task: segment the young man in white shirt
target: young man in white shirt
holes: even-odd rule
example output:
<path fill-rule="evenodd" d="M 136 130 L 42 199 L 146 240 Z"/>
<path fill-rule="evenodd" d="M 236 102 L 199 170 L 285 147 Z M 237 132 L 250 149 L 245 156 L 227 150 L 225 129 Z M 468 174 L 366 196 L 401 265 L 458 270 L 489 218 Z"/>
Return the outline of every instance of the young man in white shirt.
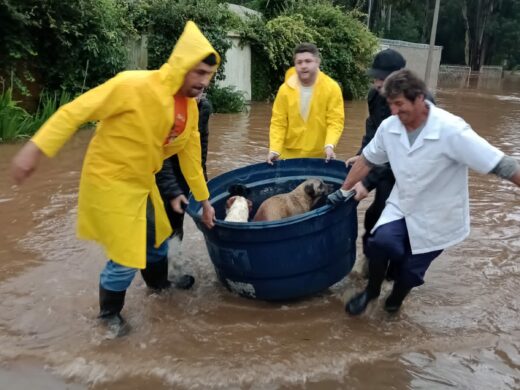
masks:
<path fill-rule="evenodd" d="M 362 200 L 362 191 L 355 191 L 373 166 L 389 162 L 396 178 L 396 182 L 381 216 L 373 229 L 367 244 L 369 259 L 369 281 L 366 289 L 347 302 L 345 310 L 352 315 L 362 314 L 369 302 L 378 297 L 389 261 L 396 267 L 395 282 L 391 293 L 385 302 L 385 311 L 396 312 L 411 289 L 424 283 L 424 275 L 433 260 L 446 248 L 462 241 L 469 235 L 469 221 L 468 167 L 482 173 L 494 173 L 520 186 L 520 168 L 517 162 L 490 144 L 473 131 L 464 120 L 437 107 L 424 99 L 426 88 L 425 83 L 409 70 L 404 69 L 391 74 L 384 82 L 384 92 L 393 115 L 382 122 L 371 142 L 363 150 L 362 155 L 353 166 L 341 188 L 329 196 L 329 203 L 333 204 L 344 201 L 354 194 L 356 200 Z"/>

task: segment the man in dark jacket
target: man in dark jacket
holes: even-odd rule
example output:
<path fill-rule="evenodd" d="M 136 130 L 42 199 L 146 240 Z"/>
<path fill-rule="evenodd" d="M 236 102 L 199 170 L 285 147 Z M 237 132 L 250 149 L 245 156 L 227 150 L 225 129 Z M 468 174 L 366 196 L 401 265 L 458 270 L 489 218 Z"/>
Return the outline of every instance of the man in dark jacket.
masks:
<path fill-rule="evenodd" d="M 172 239 L 175 241 L 169 244 L 173 251 L 177 251 L 183 237 L 184 206 L 188 203 L 187 198 L 190 190 L 180 168 L 179 160 L 175 154 L 170 158 L 165 160 L 161 171 L 156 174 L 156 182 L 163 200 L 166 212 L 173 230 L 173 234 Z M 198 126 L 200 135 L 201 149 L 201 158 L 204 175 L 207 181 L 206 165 L 208 146 L 208 141 L 209 135 L 208 126 L 209 118 L 213 111 L 210 101 L 206 98 L 205 94 L 201 94 L 197 98 L 199 113 L 199 119 Z M 193 276 L 189 275 L 175 276 L 175 285 L 180 288 L 190 288 L 194 282 Z M 169 278 L 172 282 L 172 270 L 169 266 Z"/>
<path fill-rule="evenodd" d="M 367 72 L 369 76 L 373 78 L 373 86 L 369 91 L 367 99 L 369 114 L 365 126 L 366 130 L 362 140 L 361 147 L 355 156 L 346 161 L 349 164 L 353 164 L 359 156 L 364 148 L 372 139 L 382 121 L 391 115 L 390 109 L 386 101 L 386 98 L 381 95 L 380 90 L 386 77 L 394 71 L 405 68 L 406 62 L 402 55 L 396 51 L 391 49 L 387 49 L 380 52 L 375 56 L 372 66 Z M 365 232 L 362 238 L 363 246 L 363 251 L 366 255 L 365 249 L 367 240 L 370 235 L 370 232 L 375 225 L 381 214 L 385 206 L 386 201 L 395 183 L 395 179 L 389 164 L 373 167 L 366 178 L 361 182 L 368 193 L 374 189 L 376 190 L 374 201 L 367 209 L 365 215 L 364 224 Z"/>

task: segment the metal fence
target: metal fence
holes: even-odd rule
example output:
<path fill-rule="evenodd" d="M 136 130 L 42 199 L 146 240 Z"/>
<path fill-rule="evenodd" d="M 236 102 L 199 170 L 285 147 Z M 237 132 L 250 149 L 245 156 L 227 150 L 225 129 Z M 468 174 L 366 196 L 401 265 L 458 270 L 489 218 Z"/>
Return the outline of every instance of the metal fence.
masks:
<path fill-rule="evenodd" d="M 468 86 L 472 74 L 470 66 L 446 65 L 441 65 L 439 69 L 439 76 L 438 81 L 441 86 L 456 86 L 463 87 Z"/>
<path fill-rule="evenodd" d="M 480 75 L 484 77 L 495 78 L 502 78 L 503 76 L 503 67 L 501 66 L 482 66 L 480 69 Z"/>
<path fill-rule="evenodd" d="M 503 77 L 503 68 L 500 66 L 482 66 L 479 71 L 472 71 L 469 66 L 451 65 L 441 65 L 439 69 L 439 77 L 438 81 L 440 86 L 447 87 L 468 87 L 473 86 L 486 88 L 490 85 L 496 85 Z"/>

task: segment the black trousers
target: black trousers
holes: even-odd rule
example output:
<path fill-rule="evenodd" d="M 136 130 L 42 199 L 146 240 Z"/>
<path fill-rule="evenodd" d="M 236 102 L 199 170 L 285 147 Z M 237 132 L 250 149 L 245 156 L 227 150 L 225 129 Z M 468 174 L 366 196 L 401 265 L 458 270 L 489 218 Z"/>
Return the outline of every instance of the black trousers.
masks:
<path fill-rule="evenodd" d="M 172 208 L 171 213 L 167 213 L 171 226 L 173 230 L 173 235 L 178 235 L 181 241 L 183 238 L 183 228 L 184 214 L 182 214 L 176 213 Z"/>

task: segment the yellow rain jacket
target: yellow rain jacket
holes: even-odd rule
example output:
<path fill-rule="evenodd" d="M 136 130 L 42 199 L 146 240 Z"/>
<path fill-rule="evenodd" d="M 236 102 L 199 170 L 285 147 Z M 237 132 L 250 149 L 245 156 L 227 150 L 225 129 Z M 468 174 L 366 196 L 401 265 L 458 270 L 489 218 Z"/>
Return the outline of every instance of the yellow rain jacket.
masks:
<path fill-rule="evenodd" d="M 309 107 L 307 118 L 302 118 L 300 111 L 300 86 L 294 66 L 287 71 L 285 81 L 280 88 L 273 105 L 270 129 L 270 150 L 279 153 L 281 158 L 323 157 L 325 144 L 336 146 L 343 131 L 344 123 L 344 104 L 341 90 L 338 84 L 323 72 L 319 71 L 314 87 Z"/>
<path fill-rule="evenodd" d="M 182 85 L 187 72 L 212 53 L 220 60 L 215 50 L 193 22 L 188 22 L 169 59 L 158 71 L 125 71 L 60 108 L 42 127 L 31 140 L 48 156 L 52 158 L 83 122 L 99 120 L 95 133 L 86 153 L 80 182 L 77 233 L 80 238 L 95 240 L 103 246 L 108 257 L 121 265 L 137 268 L 146 268 L 146 212 L 147 198 L 151 198 L 155 211 L 156 247 L 172 233 L 155 180 L 155 173 L 161 169 L 164 159 L 174 154 L 178 154 L 182 171 L 195 198 L 200 201 L 208 199 L 209 195 L 201 165 L 200 136 L 198 130 L 198 111 L 196 101 L 188 98 L 188 117 L 185 130 L 165 147 L 164 142 L 172 128 L 174 117 L 174 96 Z"/>

